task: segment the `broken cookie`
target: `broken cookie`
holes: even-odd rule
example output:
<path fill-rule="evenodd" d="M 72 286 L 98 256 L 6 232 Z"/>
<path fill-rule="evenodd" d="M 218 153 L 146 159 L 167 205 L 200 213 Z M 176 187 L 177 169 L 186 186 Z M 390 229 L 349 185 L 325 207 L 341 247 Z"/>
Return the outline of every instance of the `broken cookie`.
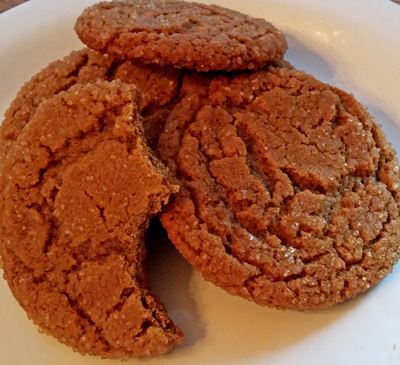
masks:
<path fill-rule="evenodd" d="M 144 236 L 150 218 L 160 211 L 161 207 L 178 188 L 168 180 L 164 166 L 154 157 L 144 141 L 138 107 L 140 96 L 135 87 L 115 81 L 111 82 L 102 81 L 95 84 L 79 84 L 59 93 L 41 104 L 13 144 L 5 159 L 0 180 L 1 190 L 1 252 L 4 263 L 4 275 L 16 299 L 40 329 L 82 353 L 111 357 L 151 356 L 164 353 L 183 340 L 182 332 L 167 315 L 165 308 L 149 290 L 143 265 L 145 254 Z"/>

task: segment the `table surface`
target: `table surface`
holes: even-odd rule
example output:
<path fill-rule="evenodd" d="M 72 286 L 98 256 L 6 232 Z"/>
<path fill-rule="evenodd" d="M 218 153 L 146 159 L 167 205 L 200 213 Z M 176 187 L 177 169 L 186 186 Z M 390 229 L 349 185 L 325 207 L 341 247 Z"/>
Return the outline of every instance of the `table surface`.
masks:
<path fill-rule="evenodd" d="M 1 13 L 13 7 L 28 1 L 29 0 L 0 0 L 0 13 Z M 400 5 L 400 0 L 390 0 L 392 1 Z"/>

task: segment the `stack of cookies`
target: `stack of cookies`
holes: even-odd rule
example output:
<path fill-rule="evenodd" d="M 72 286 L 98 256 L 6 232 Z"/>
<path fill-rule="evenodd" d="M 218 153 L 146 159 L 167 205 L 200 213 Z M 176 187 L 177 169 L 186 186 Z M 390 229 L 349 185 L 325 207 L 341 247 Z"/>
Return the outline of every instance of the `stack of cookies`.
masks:
<path fill-rule="evenodd" d="M 349 94 L 296 69 L 283 59 L 287 46 L 284 36 L 272 24 L 224 8 L 174 0 L 131 1 L 99 3 L 83 11 L 74 28 L 87 47 L 49 65 L 24 85 L 6 113 L 1 129 L 0 174 L 0 247 L 5 279 L 28 316 L 45 332 L 82 353 L 111 357 L 152 356 L 162 354 L 183 341 L 183 333 L 169 318 L 163 305 L 149 290 L 143 265 L 145 254 L 144 237 L 151 218 L 157 215 L 174 245 L 203 277 L 229 292 L 268 307 L 302 310 L 332 306 L 371 288 L 392 270 L 400 255 L 400 177 L 397 156 L 369 112 Z"/>

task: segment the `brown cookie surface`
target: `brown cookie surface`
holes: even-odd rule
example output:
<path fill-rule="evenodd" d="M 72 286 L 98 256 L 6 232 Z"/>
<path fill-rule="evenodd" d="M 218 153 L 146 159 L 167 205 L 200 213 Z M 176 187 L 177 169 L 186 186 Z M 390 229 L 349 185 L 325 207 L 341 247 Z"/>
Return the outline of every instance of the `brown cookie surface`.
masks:
<path fill-rule="evenodd" d="M 63 59 L 52 62 L 34 76 L 22 87 L 6 112 L 0 128 L 0 167 L 9 149 L 36 111 L 37 107 L 44 101 L 76 84 L 91 83 L 102 80 L 110 80 L 118 79 L 127 83 L 135 83 L 144 95 L 140 108 L 140 112 L 145 118 L 145 128 L 151 143 L 158 136 L 154 132 L 165 118 L 160 118 L 167 113 L 162 110 L 176 94 L 179 87 L 179 81 L 183 72 L 171 69 L 119 61 L 110 56 L 88 49 L 83 49 L 78 51 L 74 51 Z M 151 127 L 146 126 L 151 123 Z"/>
<path fill-rule="evenodd" d="M 274 26 L 263 19 L 258 19 L 215 5 L 210 5 L 174 0 L 133 0 L 123 1 L 102 2 L 86 9 L 76 22 L 75 30 L 82 41 L 93 49 L 123 58 L 161 65 L 171 65 L 199 71 L 251 69 L 259 68 L 270 62 L 275 62 L 282 58 L 287 48 L 284 36 Z"/>
<path fill-rule="evenodd" d="M 183 340 L 182 332 L 167 315 L 165 308 L 149 291 L 143 265 L 145 253 L 144 236 L 150 217 L 157 213 L 177 188 L 167 180 L 165 167 L 152 156 L 143 139 L 138 107 L 139 95 L 135 88 L 115 81 L 111 83 L 104 81 L 96 84 L 75 85 L 41 104 L 13 144 L 5 159 L 1 176 L 1 248 L 4 264 L 4 276 L 17 300 L 40 329 L 82 353 L 111 357 L 150 356 L 164 353 Z"/>
<path fill-rule="evenodd" d="M 264 305 L 287 309 L 306 309 L 330 306 L 352 297 L 378 283 L 392 268 L 400 255 L 399 236 L 400 221 L 399 216 L 399 169 L 395 153 L 372 117 L 353 97 L 338 89 L 332 88 L 301 72 L 283 67 L 271 67 L 261 71 L 183 80 L 181 91 L 182 99 L 171 112 L 159 141 L 158 153 L 178 179 L 181 189 L 162 213 L 161 220 L 170 238 L 186 259 L 207 279 L 232 293 Z"/>

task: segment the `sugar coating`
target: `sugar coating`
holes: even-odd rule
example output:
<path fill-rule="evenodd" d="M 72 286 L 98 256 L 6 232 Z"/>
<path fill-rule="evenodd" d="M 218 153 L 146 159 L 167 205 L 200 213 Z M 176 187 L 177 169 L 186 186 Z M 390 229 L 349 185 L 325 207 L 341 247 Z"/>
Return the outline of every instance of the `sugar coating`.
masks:
<path fill-rule="evenodd" d="M 213 77 L 189 76 L 183 79 L 180 100 L 171 111 L 159 140 L 157 152 L 180 183 L 180 191 L 162 212 L 161 220 L 171 240 L 187 260 L 207 279 L 231 293 L 264 305 L 284 309 L 307 309 L 325 307 L 341 302 L 371 288 L 391 271 L 400 254 L 399 169 L 395 153 L 372 117 L 351 95 L 322 83 L 311 76 L 293 69 L 272 66 L 262 71 L 220 75 Z"/>
<path fill-rule="evenodd" d="M 144 236 L 150 217 L 157 213 L 176 189 L 166 176 L 166 170 L 150 151 L 143 140 L 138 106 L 140 96 L 135 87 L 117 82 L 102 81 L 95 84 L 78 84 L 43 102 L 36 110 L 11 147 L 5 158 L 0 179 L 1 194 L 0 205 L 1 214 L 0 227 L 4 275 L 16 299 L 39 328 L 81 353 L 111 357 L 151 356 L 164 353 L 183 340 L 182 332 L 167 315 L 165 308 L 149 291 L 143 264 L 145 253 Z"/>
<path fill-rule="evenodd" d="M 281 60 L 287 48 L 286 40 L 279 30 L 263 19 L 257 19 L 219 6 L 172 0 L 132 0 L 122 1 L 101 2 L 85 9 L 75 24 L 75 30 L 82 41 L 91 48 L 124 59 L 139 60 L 145 63 L 164 65 L 171 65 L 199 71 L 253 69 L 263 67 L 266 63 Z"/>
<path fill-rule="evenodd" d="M 35 113 L 37 108 L 41 103 L 76 84 L 92 83 L 97 81 L 106 80 L 110 81 L 118 79 L 125 83 L 134 83 L 144 95 L 139 107 L 141 114 L 145 117 L 144 124 L 147 137 L 150 143 L 155 143 L 159 133 L 154 133 L 162 127 L 162 123 L 168 110 L 168 104 L 176 95 L 183 72 L 173 69 L 145 65 L 140 63 L 124 62 L 107 55 L 88 49 L 83 49 L 78 51 L 74 51 L 62 59 L 52 62 L 35 75 L 22 87 L 6 112 L 0 128 L 0 168 L 10 147 Z"/>

